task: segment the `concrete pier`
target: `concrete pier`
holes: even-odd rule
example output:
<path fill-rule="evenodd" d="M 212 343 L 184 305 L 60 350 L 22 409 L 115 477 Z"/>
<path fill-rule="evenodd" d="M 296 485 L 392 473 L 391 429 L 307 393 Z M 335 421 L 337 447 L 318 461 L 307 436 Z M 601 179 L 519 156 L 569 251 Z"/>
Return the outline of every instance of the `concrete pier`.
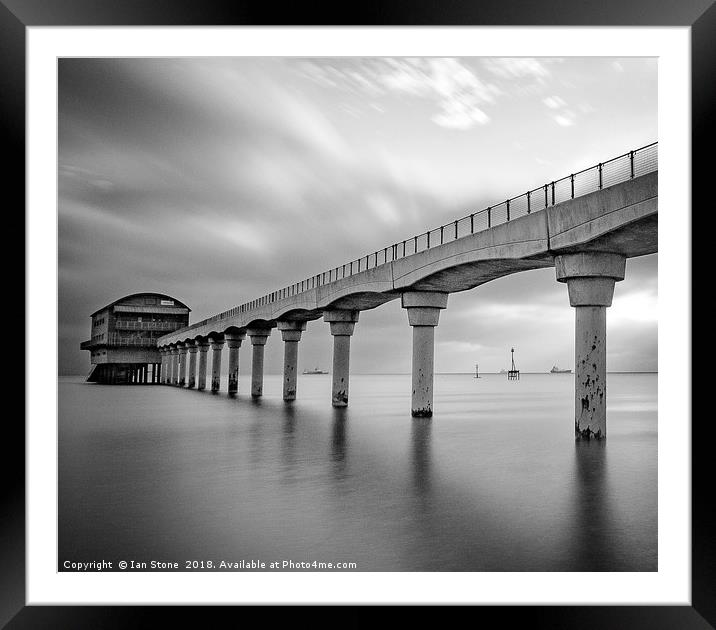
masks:
<path fill-rule="evenodd" d="M 238 394 L 239 360 L 239 351 L 242 341 L 245 339 L 246 333 L 231 333 L 227 332 L 224 337 L 228 347 L 228 394 L 233 395 Z"/>
<path fill-rule="evenodd" d="M 188 365 L 187 386 L 189 389 L 193 389 L 196 384 L 196 369 L 197 365 L 196 361 L 197 357 L 197 347 L 195 341 L 191 341 L 186 344 L 189 357 Z"/>
<path fill-rule="evenodd" d="M 252 345 L 252 371 L 251 396 L 255 398 L 261 397 L 263 393 L 264 354 L 264 347 L 271 332 L 271 328 L 254 328 L 247 330 L 247 335 L 250 337 Z"/>
<path fill-rule="evenodd" d="M 570 303 L 575 309 L 575 437 L 577 439 L 606 439 L 606 307 L 611 306 L 615 283 L 625 278 L 625 256 L 611 253 L 589 252 L 585 253 L 561 255 L 555 258 L 557 280 L 567 284 Z"/>
<path fill-rule="evenodd" d="M 330 331 L 334 338 L 332 380 L 332 406 L 337 407 L 344 407 L 348 405 L 349 389 L 350 357 L 350 340 L 359 317 L 359 312 L 351 310 L 331 310 L 323 312 L 324 321 L 330 324 Z"/>
<path fill-rule="evenodd" d="M 210 338 L 210 344 L 212 351 L 212 368 L 211 391 L 213 393 L 217 393 L 220 389 L 221 361 L 222 350 L 224 345 L 224 338 Z"/>
<path fill-rule="evenodd" d="M 186 383 L 186 368 L 187 348 L 185 344 L 182 342 L 177 344 L 179 366 L 178 381 L 177 385 L 183 388 Z"/>
<path fill-rule="evenodd" d="M 197 390 L 202 391 L 206 389 L 207 364 L 207 360 L 209 344 L 207 341 L 201 340 L 196 342 L 199 355 L 198 368 Z"/>
<path fill-rule="evenodd" d="M 290 324 L 298 319 L 307 322 L 323 317 L 329 325 L 333 340 L 332 405 L 342 407 L 348 405 L 351 337 L 360 311 L 375 309 L 400 297 L 413 330 L 411 415 L 430 417 L 434 414 L 434 379 L 435 331 L 441 310 L 447 307 L 447 294 L 468 291 L 512 274 L 556 266 L 557 279 L 567 284 L 571 303 L 575 308 L 575 429 L 578 439 L 604 438 L 606 434 L 606 307 L 611 304 L 615 282 L 624 278 L 625 259 L 658 252 L 658 165 L 655 145 L 648 146 L 640 163 L 634 152 L 618 158 L 628 168 L 614 181 L 616 170 L 603 182 L 580 175 L 578 193 L 551 190 L 551 200 L 540 194 L 526 197 L 527 208 L 516 202 L 503 218 L 503 212 L 481 211 L 441 227 L 438 240 L 432 230 L 233 307 L 191 325 L 174 329 L 174 324 L 159 327 L 173 330 L 160 336 L 147 331 L 144 353 L 118 367 L 98 365 L 96 379 L 122 383 L 127 376 L 127 364 L 150 363 L 155 358 L 154 340 L 158 350 L 173 348 L 167 356 L 167 378 L 176 384 L 184 383 L 183 362 L 175 349 L 186 342 L 213 339 L 212 391 L 218 391 L 223 337 L 244 330 L 252 339 L 252 396 L 259 397 L 263 394 L 264 347 L 271 329 L 279 326 L 284 340 L 283 398 L 288 401 L 296 399 L 298 345 L 304 325 Z M 93 314 L 93 339 L 80 346 L 91 351 L 93 361 L 104 364 L 104 355 L 105 337 L 103 314 Z M 235 346 L 230 349 L 230 393 L 236 390 L 238 360 L 234 361 Z M 122 325 L 135 336 L 150 325 L 139 318 L 132 326 L 122 318 Z M 602 174 L 602 163 L 592 171 L 592 175 Z M 200 380 L 204 371 L 199 350 Z"/>
<path fill-rule="evenodd" d="M 298 342 L 300 341 L 302 333 L 306 328 L 306 322 L 292 321 L 278 321 L 278 328 L 281 332 L 284 343 L 283 401 L 291 401 L 296 399 L 298 359 Z"/>
<path fill-rule="evenodd" d="M 438 325 L 440 312 L 447 307 L 448 293 L 430 292 L 404 292 L 401 297 L 401 304 L 407 311 L 409 324 L 413 327 L 411 416 L 416 417 L 431 417 L 433 413 L 434 348 L 434 329 Z"/>

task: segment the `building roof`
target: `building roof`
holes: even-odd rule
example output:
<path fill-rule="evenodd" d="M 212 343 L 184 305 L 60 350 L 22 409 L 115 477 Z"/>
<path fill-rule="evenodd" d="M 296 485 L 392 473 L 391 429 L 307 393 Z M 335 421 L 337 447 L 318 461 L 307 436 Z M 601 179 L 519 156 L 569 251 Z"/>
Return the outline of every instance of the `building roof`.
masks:
<path fill-rule="evenodd" d="M 91 317 L 116 305 L 126 300 L 141 297 L 154 297 L 159 299 L 172 300 L 177 307 L 181 308 L 185 308 L 189 311 L 192 311 L 187 305 L 177 299 L 165 294 L 146 292 L 131 294 L 118 299 L 92 313 L 90 316 Z"/>

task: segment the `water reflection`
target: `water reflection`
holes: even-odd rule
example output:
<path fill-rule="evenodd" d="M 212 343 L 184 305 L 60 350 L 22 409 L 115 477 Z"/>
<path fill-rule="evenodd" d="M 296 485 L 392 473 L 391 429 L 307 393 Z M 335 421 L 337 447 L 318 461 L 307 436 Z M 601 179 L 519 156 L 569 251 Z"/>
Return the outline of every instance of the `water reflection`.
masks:
<path fill-rule="evenodd" d="M 577 570 L 615 570 L 616 562 L 614 546 L 616 533 L 612 531 L 612 519 L 610 511 L 610 490 L 608 474 L 608 447 L 605 440 L 581 440 L 575 442 L 574 453 L 574 481 L 572 492 L 574 523 L 572 534 L 573 560 Z"/>
<path fill-rule="evenodd" d="M 254 416 L 248 430 L 249 438 L 248 458 L 253 467 L 257 467 L 263 463 L 265 442 L 265 420 L 261 414 Z"/>
<path fill-rule="evenodd" d="M 281 450 L 281 469 L 286 478 L 290 480 L 295 478 L 297 461 L 296 454 L 296 413 L 293 405 L 289 404 L 283 408 L 282 412 L 283 418 L 280 442 Z"/>
<path fill-rule="evenodd" d="M 416 418 L 412 419 L 411 438 L 412 449 L 411 454 L 411 460 L 413 479 L 413 485 L 416 496 L 425 497 L 429 495 L 431 487 L 431 443 L 432 421 L 430 418 Z"/>
<path fill-rule="evenodd" d="M 526 571 L 656 570 L 656 416 L 613 415 L 610 443 L 574 442 L 559 419 L 571 412 L 572 385 L 547 375 L 524 379 L 505 399 L 503 378 L 480 380 L 481 391 L 466 396 L 465 376 L 446 377 L 442 386 L 460 395 L 442 399 L 440 419 L 412 419 L 404 413 L 409 399 L 391 394 L 408 382 L 402 377 L 355 377 L 367 395 L 354 394 L 351 409 L 332 409 L 326 395 L 326 382 L 307 379 L 302 385 L 302 398 L 287 406 L 281 398 L 282 376 L 267 380 L 267 396 L 261 401 L 251 400 L 244 386 L 238 399 L 167 388 L 119 388 L 66 384 L 61 390 L 59 459 L 60 555 L 79 560 L 151 555 L 169 560 L 189 552 L 197 556 L 283 553 L 288 557 L 301 554 L 357 560 L 361 570 Z M 609 384 L 618 403 L 620 377 L 625 397 L 641 382 L 634 376 L 619 377 Z M 646 398 L 655 401 L 656 378 L 649 376 Z"/>
<path fill-rule="evenodd" d="M 346 441 L 347 411 L 346 409 L 335 408 L 333 414 L 331 436 L 331 443 L 330 460 L 332 464 L 331 468 L 333 477 L 336 481 L 343 481 L 347 476 L 347 451 L 348 449 Z"/>

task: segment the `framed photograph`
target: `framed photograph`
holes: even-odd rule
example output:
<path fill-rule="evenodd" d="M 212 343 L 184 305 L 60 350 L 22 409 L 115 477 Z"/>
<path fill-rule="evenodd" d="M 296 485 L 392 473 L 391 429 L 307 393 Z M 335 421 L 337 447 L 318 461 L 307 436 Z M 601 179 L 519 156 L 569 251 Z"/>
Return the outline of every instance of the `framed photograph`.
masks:
<path fill-rule="evenodd" d="M 126 4 L 0 0 L 3 121 L 14 205 L 26 208 L 25 423 L 9 426 L 9 444 L 25 443 L 25 468 L 6 473 L 1 622 L 11 628 L 117 625 L 157 620 L 173 605 L 198 623 L 206 614 L 186 605 L 480 605 L 477 614 L 550 627 L 708 627 L 716 622 L 713 539 L 706 449 L 712 430 L 691 416 L 691 207 L 704 195 L 713 103 L 715 10 L 711 2 L 622 4 L 464 5 L 362 8 L 348 22 L 314 9 L 277 26 L 273 13 L 253 2 L 227 11 L 217 3 Z"/>

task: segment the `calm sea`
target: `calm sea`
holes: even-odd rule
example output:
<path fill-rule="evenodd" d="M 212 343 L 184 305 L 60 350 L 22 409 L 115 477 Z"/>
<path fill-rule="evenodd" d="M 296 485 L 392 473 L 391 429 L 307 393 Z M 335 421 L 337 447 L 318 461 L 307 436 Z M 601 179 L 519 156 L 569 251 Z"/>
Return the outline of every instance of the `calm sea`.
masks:
<path fill-rule="evenodd" d="M 265 376 L 264 397 L 256 403 L 248 395 L 248 375 L 241 375 L 238 398 L 161 386 L 104 386 L 84 383 L 81 377 L 59 379 L 59 563 L 101 560 L 151 562 L 214 562 L 350 562 L 360 571 L 657 571 L 657 374 L 608 374 L 608 443 L 575 443 L 573 433 L 573 375 L 523 374 L 519 382 L 508 382 L 505 375 L 436 375 L 434 415 L 429 421 L 410 418 L 410 375 L 351 375 L 350 408 L 336 411 L 330 405 L 330 375 L 299 375 L 298 400 L 288 405 L 281 400 L 281 376 Z"/>

